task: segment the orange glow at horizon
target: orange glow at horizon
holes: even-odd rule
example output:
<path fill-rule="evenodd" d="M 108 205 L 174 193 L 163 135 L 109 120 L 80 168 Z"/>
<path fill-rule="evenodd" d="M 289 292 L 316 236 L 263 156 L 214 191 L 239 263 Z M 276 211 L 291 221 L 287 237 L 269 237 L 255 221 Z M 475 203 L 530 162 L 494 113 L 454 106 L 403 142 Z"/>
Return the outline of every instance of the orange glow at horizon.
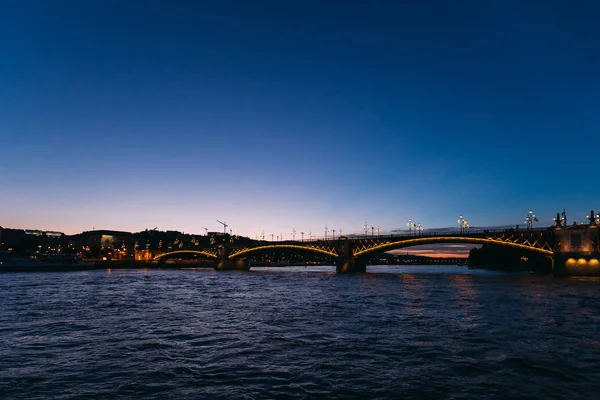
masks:
<path fill-rule="evenodd" d="M 388 254 L 401 255 L 422 256 L 438 258 L 468 258 L 470 250 L 473 248 L 480 248 L 482 245 L 465 245 L 450 244 L 446 245 L 427 245 L 417 246 L 389 251 Z"/>
<path fill-rule="evenodd" d="M 460 252 L 453 252 L 455 253 L 447 252 L 441 252 L 430 250 L 414 250 L 412 251 L 406 251 L 399 254 L 406 254 L 414 256 L 422 256 L 438 258 L 468 258 L 469 254 L 468 251 L 466 253 Z M 399 253 L 394 253 L 397 254 Z"/>

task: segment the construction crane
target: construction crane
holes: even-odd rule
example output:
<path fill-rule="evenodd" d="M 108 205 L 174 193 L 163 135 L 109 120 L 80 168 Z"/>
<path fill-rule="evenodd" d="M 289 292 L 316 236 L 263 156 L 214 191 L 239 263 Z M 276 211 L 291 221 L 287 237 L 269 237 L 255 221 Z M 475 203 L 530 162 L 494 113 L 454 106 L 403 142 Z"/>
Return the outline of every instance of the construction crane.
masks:
<path fill-rule="evenodd" d="M 205 234 L 207 237 L 208 229 L 208 228 L 204 227 L 201 228 L 205 230 Z"/>
<path fill-rule="evenodd" d="M 219 223 L 223 225 L 224 229 L 224 233 L 226 236 L 227 231 L 227 227 L 230 226 L 225 223 L 227 222 L 221 222 L 223 221 L 215 220 Z"/>

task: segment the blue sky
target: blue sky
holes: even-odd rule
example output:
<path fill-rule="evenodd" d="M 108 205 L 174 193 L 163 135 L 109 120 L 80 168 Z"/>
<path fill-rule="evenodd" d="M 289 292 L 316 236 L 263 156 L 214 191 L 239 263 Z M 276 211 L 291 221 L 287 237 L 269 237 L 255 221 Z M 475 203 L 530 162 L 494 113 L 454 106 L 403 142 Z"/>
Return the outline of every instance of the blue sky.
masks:
<path fill-rule="evenodd" d="M 203 227 L 219 231 L 218 219 L 227 221 L 235 232 L 253 237 L 260 232 L 290 235 L 292 228 L 322 236 L 324 225 L 346 233 L 361 232 L 365 221 L 386 231 L 403 227 L 409 218 L 428 228 L 453 226 L 461 213 L 475 226 L 521 224 L 530 207 L 547 226 L 556 212 L 566 208 L 571 220 L 582 220 L 591 208 L 600 208 L 598 165 L 600 109 L 600 4 L 593 1 L 458 1 L 361 1 L 211 1 L 30 1 L 3 1 L 0 16 L 0 226 L 60 230 L 70 234 L 94 228 L 136 231 L 154 227 L 200 233 Z"/>

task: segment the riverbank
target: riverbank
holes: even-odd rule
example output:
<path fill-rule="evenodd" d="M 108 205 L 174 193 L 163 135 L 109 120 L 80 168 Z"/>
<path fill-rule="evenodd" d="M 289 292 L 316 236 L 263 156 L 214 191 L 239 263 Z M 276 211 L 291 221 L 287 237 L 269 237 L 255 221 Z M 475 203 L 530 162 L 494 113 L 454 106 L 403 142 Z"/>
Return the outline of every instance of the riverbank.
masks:
<path fill-rule="evenodd" d="M 213 268 L 217 264 L 213 262 L 179 263 L 152 263 L 144 261 L 138 261 L 128 260 L 126 261 L 103 261 L 91 262 L 88 264 L 71 264 L 55 265 L 47 264 L 15 266 L 0 265 L 0 272 L 54 272 L 77 271 L 92 270 L 115 269 L 171 269 L 194 268 Z"/>

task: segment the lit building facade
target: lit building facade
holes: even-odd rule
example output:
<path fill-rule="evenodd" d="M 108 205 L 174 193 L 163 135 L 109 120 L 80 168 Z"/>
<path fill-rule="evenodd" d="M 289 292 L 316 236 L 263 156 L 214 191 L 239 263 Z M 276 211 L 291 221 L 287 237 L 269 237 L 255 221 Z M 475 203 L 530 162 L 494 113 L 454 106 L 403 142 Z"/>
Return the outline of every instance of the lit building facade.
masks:
<path fill-rule="evenodd" d="M 556 239 L 554 259 L 554 275 L 587 275 L 600 276 L 600 264 L 599 229 L 597 224 L 592 221 L 590 224 L 576 224 L 565 227 L 556 227 L 555 230 Z"/>

